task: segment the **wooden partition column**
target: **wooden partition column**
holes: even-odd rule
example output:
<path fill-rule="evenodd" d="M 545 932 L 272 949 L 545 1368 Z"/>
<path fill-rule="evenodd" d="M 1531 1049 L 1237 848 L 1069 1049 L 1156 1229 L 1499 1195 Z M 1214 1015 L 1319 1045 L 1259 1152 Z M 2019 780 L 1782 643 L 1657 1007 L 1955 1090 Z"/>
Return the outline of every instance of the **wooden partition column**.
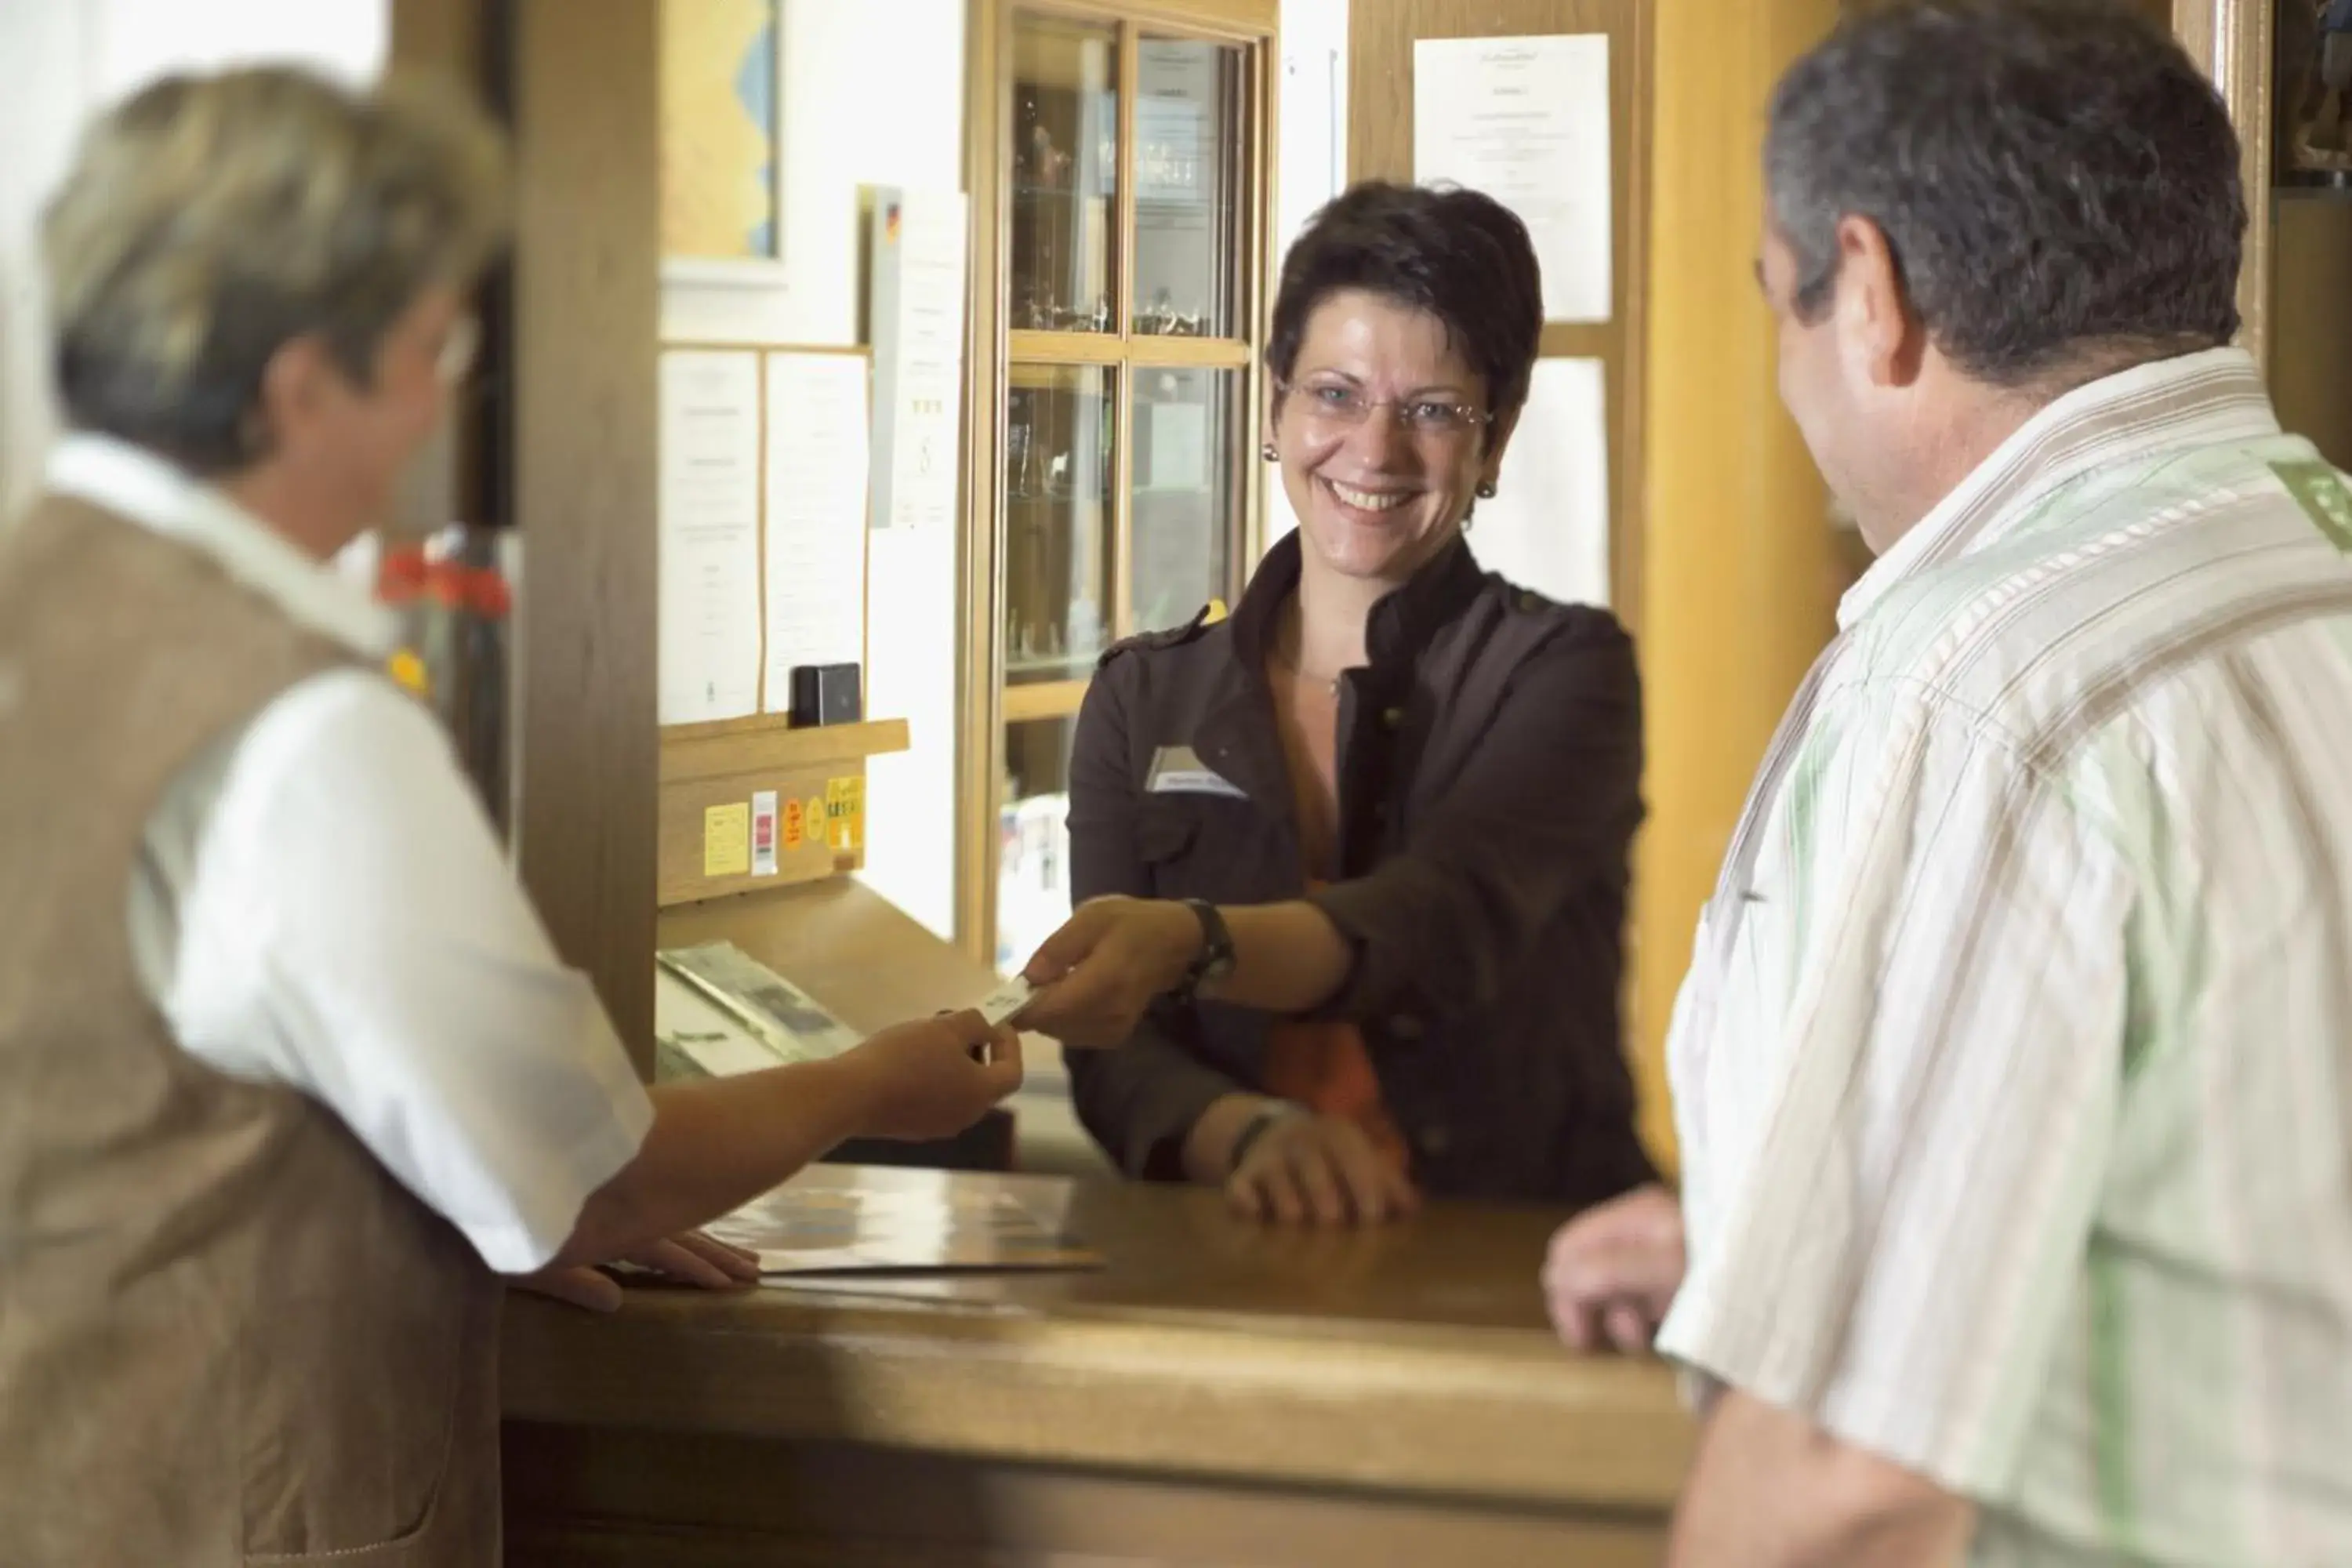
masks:
<path fill-rule="evenodd" d="M 1760 140 L 1770 90 L 1781 71 L 1836 23 L 1837 0 L 1756 0 L 1735 7 L 1665 0 L 1657 6 L 1657 59 L 1652 119 L 1654 244 L 1651 270 L 1642 658 L 1647 707 L 1649 821 L 1637 858 L 1635 1013 L 1645 1129 L 1654 1151 L 1674 1149 L 1662 1055 L 1672 1004 L 1690 955 L 1695 931 L 1758 763 L 1788 700 L 1834 628 L 1832 540 L 1828 492 L 1777 394 L 1775 327 L 1752 274 L 1764 216 Z"/>
<path fill-rule="evenodd" d="M 504 356 L 511 424 L 511 519 L 524 540 L 514 639 L 518 688 L 512 740 L 517 783 L 516 849 L 521 876 L 562 955 L 590 976 L 642 1072 L 650 1073 L 656 897 L 656 340 L 657 321 L 656 0 L 394 0 L 394 62 L 476 80 L 481 69 L 507 72 L 519 170 L 511 342 L 491 351 Z"/>

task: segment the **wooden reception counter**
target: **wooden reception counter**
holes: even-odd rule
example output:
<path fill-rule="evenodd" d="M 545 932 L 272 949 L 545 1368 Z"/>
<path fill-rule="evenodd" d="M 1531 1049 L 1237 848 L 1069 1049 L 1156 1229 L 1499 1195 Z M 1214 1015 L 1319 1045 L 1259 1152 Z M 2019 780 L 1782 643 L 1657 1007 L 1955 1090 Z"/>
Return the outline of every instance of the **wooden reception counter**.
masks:
<path fill-rule="evenodd" d="M 1208 1191 L 904 1171 L 871 1173 L 875 1181 L 992 1184 L 1107 1255 L 1108 1268 L 1088 1273 L 882 1279 L 722 1296 L 644 1289 L 612 1318 L 516 1297 L 505 1332 L 509 1562 L 519 1567 L 1021 1564 L 1559 1564 L 1602 1568 L 1655 1563 L 1694 1435 L 1659 1364 L 1566 1355 L 1545 1327 L 1535 1277 L 1556 1213 L 1437 1205 L 1402 1227 L 1363 1233 L 1289 1232 L 1235 1221 Z"/>

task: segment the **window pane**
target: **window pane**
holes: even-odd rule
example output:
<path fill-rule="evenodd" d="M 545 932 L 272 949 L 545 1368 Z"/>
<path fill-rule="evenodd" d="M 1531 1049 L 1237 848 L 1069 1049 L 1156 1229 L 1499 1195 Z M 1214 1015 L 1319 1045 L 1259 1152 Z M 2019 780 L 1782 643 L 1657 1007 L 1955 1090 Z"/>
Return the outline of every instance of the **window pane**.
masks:
<path fill-rule="evenodd" d="M 1017 722 L 1006 726 L 1005 776 L 1001 798 L 996 965 L 1003 973 L 1016 972 L 1070 914 L 1070 897 L 1066 821 L 1069 762 L 1076 724 L 1073 717 Z"/>
<path fill-rule="evenodd" d="M 1024 16 L 1016 21 L 1012 106 L 1010 325 L 1013 330 L 1112 331 L 1112 267 L 1117 231 L 1118 133 L 1117 37 L 1115 27 Z"/>
<path fill-rule="evenodd" d="M 1107 647 L 1110 584 L 1109 521 L 1113 455 L 1113 373 L 1105 367 L 1013 366 L 1006 426 L 1005 480 L 1005 645 L 1009 683 L 1081 679 Z"/>
<path fill-rule="evenodd" d="M 1244 56 L 1239 47 L 1188 40 L 1146 39 L 1139 44 L 1135 123 L 1136 247 L 1133 331 L 1141 333 L 1223 337 L 1237 336 L 1238 275 L 1246 237 L 1241 139 Z"/>
<path fill-rule="evenodd" d="M 1130 624 L 1139 631 L 1186 623 L 1210 599 L 1228 593 L 1234 499 L 1237 491 L 1235 420 L 1242 387 L 1241 372 L 1207 369 L 1139 368 L 1133 373 L 1136 384 L 1134 490 L 1130 541 Z"/>

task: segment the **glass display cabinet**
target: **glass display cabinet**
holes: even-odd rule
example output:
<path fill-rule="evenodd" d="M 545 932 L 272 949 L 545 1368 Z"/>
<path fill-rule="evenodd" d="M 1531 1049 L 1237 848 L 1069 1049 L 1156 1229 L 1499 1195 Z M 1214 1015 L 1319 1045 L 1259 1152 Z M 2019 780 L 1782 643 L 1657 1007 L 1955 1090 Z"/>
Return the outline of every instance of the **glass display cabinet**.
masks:
<path fill-rule="evenodd" d="M 1098 659 L 1118 638 L 1187 622 L 1212 600 L 1229 603 L 1254 556 L 1262 479 L 1254 455 L 1267 280 L 1275 0 L 1189 0 L 1093 5 L 976 0 L 971 34 L 974 331 L 965 709 L 959 921 L 965 945 L 1004 968 L 1017 967 L 1069 909 L 1066 793 L 1076 717 Z"/>

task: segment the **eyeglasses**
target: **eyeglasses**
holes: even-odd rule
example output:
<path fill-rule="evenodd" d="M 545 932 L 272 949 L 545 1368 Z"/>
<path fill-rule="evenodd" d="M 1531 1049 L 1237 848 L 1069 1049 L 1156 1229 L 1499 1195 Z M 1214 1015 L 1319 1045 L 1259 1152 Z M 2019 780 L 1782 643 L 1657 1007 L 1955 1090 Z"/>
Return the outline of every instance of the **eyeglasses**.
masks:
<path fill-rule="evenodd" d="M 1301 419 L 1326 430 L 1348 430 L 1361 426 L 1377 408 L 1387 408 L 1397 425 L 1416 438 L 1432 441 L 1457 439 L 1493 422 L 1494 415 L 1466 404 L 1434 398 L 1371 399 L 1359 388 L 1343 383 L 1318 383 L 1307 384 L 1277 384 L 1276 390 Z"/>
<path fill-rule="evenodd" d="M 436 373 L 444 386 L 454 386 L 464 381 L 471 369 L 479 345 L 480 333 L 478 321 L 468 315 L 457 319 L 452 325 L 436 355 Z"/>

